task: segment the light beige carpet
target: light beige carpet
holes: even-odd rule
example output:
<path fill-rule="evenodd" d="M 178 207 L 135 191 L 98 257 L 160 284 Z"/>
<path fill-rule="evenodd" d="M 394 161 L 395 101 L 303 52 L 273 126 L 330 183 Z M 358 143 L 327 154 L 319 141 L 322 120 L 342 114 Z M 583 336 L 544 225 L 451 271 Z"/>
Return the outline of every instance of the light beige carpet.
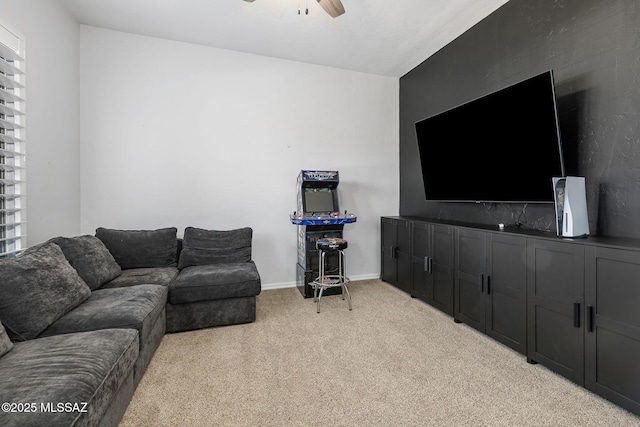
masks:
<path fill-rule="evenodd" d="M 640 418 L 577 386 L 539 365 L 528 365 L 524 357 L 418 300 L 378 280 L 352 282 L 353 311 L 348 311 L 347 303 L 338 296 L 323 296 L 320 315 L 311 299 L 303 299 L 296 288 L 263 291 L 257 301 L 257 319 L 255 323 L 173 334 L 165 336 L 133 398 L 122 421 L 121 426 L 522 426 L 640 426 Z"/>

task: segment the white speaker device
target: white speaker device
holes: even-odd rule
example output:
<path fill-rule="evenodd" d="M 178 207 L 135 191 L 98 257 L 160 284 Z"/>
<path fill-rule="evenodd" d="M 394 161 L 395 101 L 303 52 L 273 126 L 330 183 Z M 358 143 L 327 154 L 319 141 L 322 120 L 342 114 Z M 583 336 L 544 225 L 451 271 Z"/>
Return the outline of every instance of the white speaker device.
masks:
<path fill-rule="evenodd" d="M 586 237 L 589 233 L 586 199 L 585 177 L 568 177 L 552 178 L 553 184 L 557 226 L 557 232 L 558 236 L 567 237 Z"/>

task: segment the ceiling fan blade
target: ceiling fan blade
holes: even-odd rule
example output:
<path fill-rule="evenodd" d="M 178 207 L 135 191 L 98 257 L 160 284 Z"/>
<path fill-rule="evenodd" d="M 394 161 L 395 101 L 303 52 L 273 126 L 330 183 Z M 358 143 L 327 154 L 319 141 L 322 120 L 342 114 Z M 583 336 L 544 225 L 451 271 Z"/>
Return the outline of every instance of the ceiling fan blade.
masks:
<path fill-rule="evenodd" d="M 345 13 L 345 10 L 340 0 L 317 0 L 320 5 L 331 17 L 335 18 Z"/>

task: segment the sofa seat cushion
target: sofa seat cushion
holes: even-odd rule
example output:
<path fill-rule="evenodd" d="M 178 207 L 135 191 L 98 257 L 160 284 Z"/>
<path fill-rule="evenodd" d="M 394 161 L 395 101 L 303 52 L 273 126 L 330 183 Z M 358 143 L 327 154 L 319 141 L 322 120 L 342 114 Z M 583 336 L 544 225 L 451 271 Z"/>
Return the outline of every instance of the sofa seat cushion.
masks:
<path fill-rule="evenodd" d="M 15 344 L 14 349 L 0 359 L 0 402 L 34 403 L 38 406 L 36 412 L 0 412 L 0 426 L 67 426 L 98 425 L 122 384 L 132 373 L 134 364 L 138 356 L 138 333 L 131 329 L 109 329 L 99 331 L 71 334 L 32 340 Z M 41 410 L 41 404 L 56 404 L 58 403 L 78 404 L 77 409 L 85 411 L 61 411 Z"/>
<path fill-rule="evenodd" d="M 81 305 L 58 320 L 40 335 L 48 336 L 87 331 L 114 328 L 129 328 L 139 331 L 140 351 L 143 351 L 143 343 L 147 342 L 154 325 L 163 313 L 167 299 L 167 287 L 156 285 L 141 285 L 123 288 L 103 289 L 92 292 L 91 296 Z"/>
<path fill-rule="evenodd" d="M 62 316 L 72 310 L 89 297 L 91 291 L 72 266 L 68 262 L 59 246 L 50 241 L 30 248 L 15 258 L 0 260 L 0 317 L 13 341 L 20 341 L 34 338 Z"/>
<path fill-rule="evenodd" d="M 92 290 L 98 289 L 105 283 L 117 277 L 121 273 L 121 269 L 102 241 L 95 236 L 86 235 L 74 237 L 56 237 L 49 240 L 61 248 L 67 260 L 89 287 Z"/>
<path fill-rule="evenodd" d="M 103 285 L 102 289 L 108 288 L 127 287 L 144 284 L 153 284 L 165 286 L 169 286 L 180 271 L 175 267 L 157 267 L 155 268 L 139 268 L 123 270 L 120 276 Z"/>
<path fill-rule="evenodd" d="M 106 246 L 122 269 L 153 267 L 176 267 L 178 255 L 177 228 L 172 227 L 155 230 L 119 230 L 100 227 L 96 231 L 96 235 Z"/>
<path fill-rule="evenodd" d="M 181 304 L 199 301 L 214 300 L 226 298 L 245 297 L 258 295 L 261 290 L 260 276 L 253 261 L 249 262 L 193 266 L 183 269 L 171 285 L 169 289 L 169 303 L 174 304 Z"/>

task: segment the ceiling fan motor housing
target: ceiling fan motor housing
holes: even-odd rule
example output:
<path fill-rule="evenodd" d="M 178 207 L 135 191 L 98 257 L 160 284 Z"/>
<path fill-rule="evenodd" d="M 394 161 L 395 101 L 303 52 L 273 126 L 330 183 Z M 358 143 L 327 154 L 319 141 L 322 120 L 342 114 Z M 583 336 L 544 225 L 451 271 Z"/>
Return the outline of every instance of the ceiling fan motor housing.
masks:
<path fill-rule="evenodd" d="M 345 13 L 345 9 L 340 0 L 316 0 L 319 4 L 331 17 L 335 18 Z M 309 11 L 307 6 L 305 13 L 308 15 Z M 256 0 L 243 0 L 248 2 L 252 2 Z M 301 12 L 299 7 L 298 14 L 302 13 Z"/>

